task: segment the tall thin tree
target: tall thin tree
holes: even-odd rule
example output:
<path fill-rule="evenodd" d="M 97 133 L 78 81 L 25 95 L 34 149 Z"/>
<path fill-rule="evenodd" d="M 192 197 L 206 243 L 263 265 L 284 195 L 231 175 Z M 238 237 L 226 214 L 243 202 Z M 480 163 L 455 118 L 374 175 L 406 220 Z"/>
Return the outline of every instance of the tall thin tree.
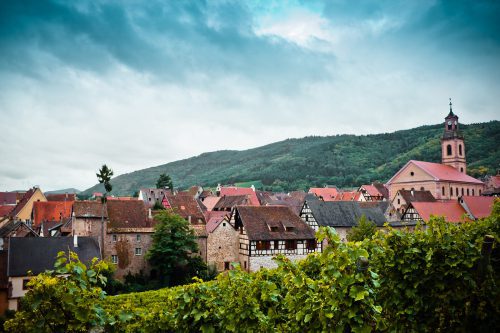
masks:
<path fill-rule="evenodd" d="M 112 191 L 112 186 L 110 183 L 111 178 L 114 174 L 112 170 L 105 164 L 101 168 L 96 175 L 99 182 L 104 185 L 105 192 L 101 198 L 102 207 L 101 220 L 101 255 L 104 259 L 104 214 L 105 204 L 107 201 L 107 194 Z"/>

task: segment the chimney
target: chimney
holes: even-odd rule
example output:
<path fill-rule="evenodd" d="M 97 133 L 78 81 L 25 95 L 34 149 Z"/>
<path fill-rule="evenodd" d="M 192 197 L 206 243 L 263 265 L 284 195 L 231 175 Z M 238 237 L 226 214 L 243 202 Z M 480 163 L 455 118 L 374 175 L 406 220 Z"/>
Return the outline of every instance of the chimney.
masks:
<path fill-rule="evenodd" d="M 78 246 L 78 235 L 74 235 L 73 240 L 73 244 L 74 248 L 77 248 Z"/>

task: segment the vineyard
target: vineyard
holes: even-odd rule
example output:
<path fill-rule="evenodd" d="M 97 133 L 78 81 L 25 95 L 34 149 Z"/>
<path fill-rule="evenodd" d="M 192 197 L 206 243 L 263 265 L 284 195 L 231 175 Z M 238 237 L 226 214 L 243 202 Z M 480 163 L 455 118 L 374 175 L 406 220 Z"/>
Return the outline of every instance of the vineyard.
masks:
<path fill-rule="evenodd" d="M 273 270 L 264 269 L 250 274 L 237 269 L 218 276 L 216 280 L 208 282 L 198 281 L 188 285 L 154 291 L 113 296 L 88 298 L 88 305 L 95 313 L 81 319 L 81 326 L 64 327 L 65 331 L 84 331 L 96 326 L 107 332 L 318 332 L 494 332 L 500 325 L 500 305 L 499 278 L 500 202 L 497 201 L 492 216 L 480 221 L 462 224 L 447 223 L 436 217 L 424 227 L 419 227 L 413 232 L 387 229 L 378 232 L 370 239 L 359 242 L 343 243 L 331 229 L 322 229 L 318 235 L 320 239 L 327 238 L 329 245 L 323 253 L 314 254 L 299 262 L 290 262 L 284 257 L 278 257 L 279 267 Z M 41 322 L 43 315 L 36 307 L 25 304 L 27 310 L 18 312 L 15 318 L 6 323 L 6 329 L 11 332 L 50 331 Z"/>

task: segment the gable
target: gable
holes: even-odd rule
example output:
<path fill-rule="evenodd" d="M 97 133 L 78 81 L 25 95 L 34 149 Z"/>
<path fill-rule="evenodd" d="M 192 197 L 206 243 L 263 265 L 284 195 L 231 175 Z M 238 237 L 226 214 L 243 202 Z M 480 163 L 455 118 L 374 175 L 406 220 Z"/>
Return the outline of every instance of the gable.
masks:
<path fill-rule="evenodd" d="M 410 161 L 402 168 L 389 180 L 387 184 L 407 183 L 414 182 L 437 181 L 434 177 L 418 166 Z"/>

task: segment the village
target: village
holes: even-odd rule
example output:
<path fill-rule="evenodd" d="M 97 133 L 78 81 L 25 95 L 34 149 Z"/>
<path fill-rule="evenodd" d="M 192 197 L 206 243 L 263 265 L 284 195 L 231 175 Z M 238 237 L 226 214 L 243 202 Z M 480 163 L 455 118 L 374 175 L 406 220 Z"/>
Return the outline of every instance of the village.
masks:
<path fill-rule="evenodd" d="M 281 254 L 292 260 L 304 259 L 310 253 L 321 252 L 327 244 L 317 240 L 315 232 L 321 227 L 332 227 L 344 242 L 349 232 L 363 218 L 380 228 L 400 228 L 410 231 L 418 224 L 424 225 L 433 216 L 443 216 L 448 223 L 472 222 L 490 215 L 495 199 L 500 193 L 500 175 L 492 176 L 482 181 L 467 175 L 466 149 L 458 120 L 451 107 L 444 121 L 441 143 L 442 151 L 442 163 L 410 160 L 385 183 L 364 184 L 355 190 L 342 190 L 333 185 L 286 193 L 273 193 L 256 189 L 253 185 L 247 188 L 219 184 L 211 190 L 195 184 L 187 190 L 164 188 L 139 188 L 137 197 L 122 197 L 108 196 L 106 202 L 101 201 L 102 193 L 94 193 L 90 200 L 78 200 L 75 194 L 45 194 L 40 187 L 35 186 L 24 192 L 0 192 L 0 312 L 18 309 L 18 302 L 27 292 L 27 283 L 32 276 L 27 273 L 38 274 L 52 267 L 58 251 L 75 251 L 83 261 L 94 257 L 102 258 L 116 265 L 115 278 L 122 279 L 127 275 L 148 274 L 150 270 L 146 255 L 151 246 L 159 207 L 177 214 L 187 221 L 194 232 L 199 250 L 197 254 L 205 263 L 220 272 L 234 269 L 236 263 L 247 272 L 276 267 L 275 256 Z"/>

